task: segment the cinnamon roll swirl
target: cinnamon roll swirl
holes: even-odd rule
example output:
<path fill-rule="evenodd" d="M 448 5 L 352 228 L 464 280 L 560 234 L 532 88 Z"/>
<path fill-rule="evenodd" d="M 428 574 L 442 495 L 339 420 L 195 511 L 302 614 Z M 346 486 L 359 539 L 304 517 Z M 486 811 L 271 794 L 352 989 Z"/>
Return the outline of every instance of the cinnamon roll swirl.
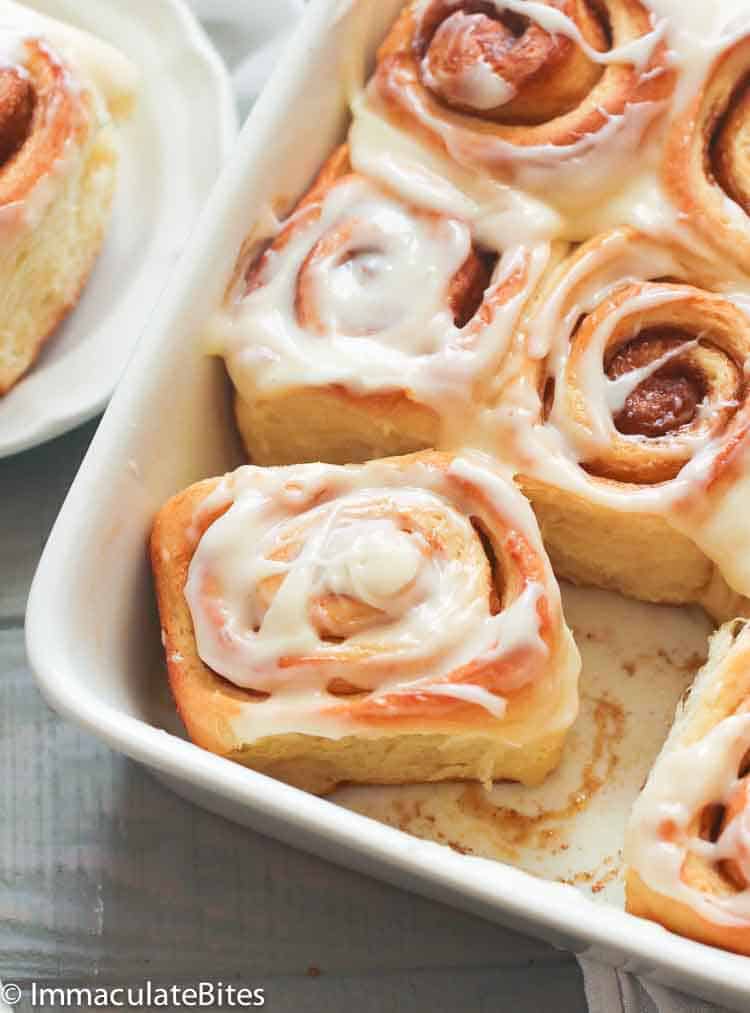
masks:
<path fill-rule="evenodd" d="M 513 328 L 552 255 L 551 246 L 507 248 L 499 257 L 475 244 L 469 226 L 461 220 L 411 206 L 350 168 L 345 147 L 328 161 L 318 180 L 262 256 L 248 267 L 243 258 L 224 305 L 211 324 L 210 346 L 224 357 L 236 390 L 236 416 L 250 459 L 259 464 L 282 464 L 318 460 L 345 464 L 418 450 L 446 441 L 446 427 L 464 417 L 486 383 L 498 384 L 513 353 Z"/>
<path fill-rule="evenodd" d="M 493 415 L 495 451 L 516 456 L 520 484 L 534 505 L 557 574 L 573 581 L 606 587 L 643 600 L 677 603 L 700 602 L 719 619 L 738 612 L 741 596 L 750 594 L 750 579 L 741 558 L 750 530 L 734 500 L 744 486 L 743 467 L 750 415 L 745 364 L 750 354 L 750 320 L 737 297 L 726 291 L 719 272 L 676 245 L 666 245 L 628 229 L 619 229 L 584 244 L 551 281 L 538 310 L 525 324 L 525 343 L 539 369 L 535 389 L 523 389 L 529 425 L 519 428 L 519 407 L 512 402 L 498 404 Z"/>
<path fill-rule="evenodd" d="M 5 57 L 0 72 L 0 229 L 4 238 L 0 260 L 0 296 L 3 322 L 0 328 L 0 394 L 5 393 L 29 369 L 46 340 L 76 302 L 100 248 L 109 217 L 116 176 L 117 149 L 112 118 L 126 116 L 134 101 L 135 72 L 126 59 L 105 43 L 13 4 L 0 5 L 0 43 Z"/>
<path fill-rule="evenodd" d="M 640 169 L 643 142 L 657 119 L 668 107 L 676 77 L 670 68 L 665 35 L 667 25 L 638 0 L 538 0 L 416 0 L 407 6 L 379 50 L 376 71 L 363 100 L 354 102 L 356 149 L 367 147 L 366 133 L 376 116 L 460 168 L 481 173 L 521 191 L 528 191 L 566 214 L 571 208 L 590 207 Z M 459 174 L 460 185 L 473 189 L 475 183 Z M 451 177 L 451 168 L 442 163 L 437 172 Z"/>
<path fill-rule="evenodd" d="M 201 482 L 172 499 L 158 515 L 150 543 L 171 687 L 191 739 L 205 748 L 319 794 L 344 781 L 387 783 L 506 777 L 536 784 L 554 767 L 577 708 L 578 655 L 563 618 L 558 590 L 527 502 L 486 456 L 423 453 L 347 467 L 316 464 L 279 468 L 244 467 L 221 479 Z"/>
<path fill-rule="evenodd" d="M 746 621 L 734 620 L 722 627 L 712 638 L 708 663 L 698 675 L 686 702 L 680 706 L 671 732 L 631 813 L 625 849 L 627 909 L 688 937 L 750 956 L 750 687 L 750 631 Z"/>

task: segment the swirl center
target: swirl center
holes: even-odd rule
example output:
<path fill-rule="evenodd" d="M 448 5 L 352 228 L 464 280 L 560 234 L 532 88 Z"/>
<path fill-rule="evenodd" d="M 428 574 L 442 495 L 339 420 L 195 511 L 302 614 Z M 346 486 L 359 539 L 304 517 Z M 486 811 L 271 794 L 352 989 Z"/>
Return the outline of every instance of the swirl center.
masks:
<path fill-rule="evenodd" d="M 351 181 L 334 188 L 324 206 L 321 233 L 299 268 L 294 304 L 299 324 L 307 330 L 323 336 L 372 337 L 418 355 L 433 352 L 445 330 L 445 311 L 450 309 L 454 318 L 461 317 L 465 306 L 472 310 L 477 287 L 483 292 L 486 272 L 478 257 L 472 254 L 471 235 L 462 222 L 414 212 L 360 182 Z"/>
<path fill-rule="evenodd" d="M 332 532 L 324 559 L 325 573 L 322 582 L 326 588 L 336 594 L 349 596 L 381 610 L 387 611 L 389 603 L 415 580 L 420 568 L 422 557 L 413 537 L 397 528 L 391 520 L 362 522 Z"/>
<path fill-rule="evenodd" d="M 641 382 L 626 398 L 622 410 L 613 417 L 618 431 L 625 435 L 639 435 L 647 437 L 660 437 L 692 423 L 706 394 L 705 382 L 697 370 L 676 356 Z M 644 367 L 679 347 L 684 341 L 684 335 L 671 333 L 667 328 L 644 333 L 618 350 L 608 364 L 607 373 L 610 379 L 617 379 Z"/>

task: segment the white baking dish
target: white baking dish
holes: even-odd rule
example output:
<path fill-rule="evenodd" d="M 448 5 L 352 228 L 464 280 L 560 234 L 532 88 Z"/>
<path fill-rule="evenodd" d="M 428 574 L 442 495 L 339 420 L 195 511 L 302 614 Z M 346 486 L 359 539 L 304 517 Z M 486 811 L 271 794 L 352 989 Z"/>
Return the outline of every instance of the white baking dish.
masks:
<path fill-rule="evenodd" d="M 312 4 L 291 46 L 245 128 L 234 157 L 214 191 L 197 230 L 109 408 L 56 523 L 32 587 L 26 622 L 30 662 L 51 705 L 126 754 L 148 765 L 180 793 L 211 810 L 329 858 L 549 940 L 557 946 L 609 962 L 718 1002 L 745 1008 L 750 1000 L 750 961 L 676 937 L 609 904 L 596 904 L 572 886 L 540 880 L 518 869 L 421 840 L 329 801 L 318 799 L 202 751 L 180 737 L 164 692 L 163 660 L 146 556 L 146 541 L 154 511 L 169 496 L 192 481 L 233 467 L 240 459 L 232 435 L 226 384 L 221 364 L 204 356 L 198 339 L 204 320 L 221 298 L 242 241 L 268 205 L 289 207 L 342 134 L 347 120 L 344 84 L 362 47 L 369 59 L 402 0 L 361 1 L 323 0 Z"/>

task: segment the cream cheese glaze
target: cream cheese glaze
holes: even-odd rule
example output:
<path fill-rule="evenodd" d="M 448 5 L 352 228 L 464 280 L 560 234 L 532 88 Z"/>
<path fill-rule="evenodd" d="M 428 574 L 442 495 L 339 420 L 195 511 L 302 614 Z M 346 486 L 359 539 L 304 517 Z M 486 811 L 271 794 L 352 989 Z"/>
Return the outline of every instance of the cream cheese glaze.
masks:
<path fill-rule="evenodd" d="M 441 697 L 466 702 L 493 719 L 502 719 L 512 695 L 530 684 L 548 687 L 547 718 L 551 726 L 569 723 L 575 710 L 575 674 L 579 665 L 577 652 L 562 619 L 560 601 L 531 510 L 519 491 L 479 454 L 457 456 L 445 470 L 415 459 L 410 464 L 385 460 L 357 467 L 314 465 L 260 469 L 246 466 L 227 476 L 197 512 L 195 530 L 202 528 L 201 517 L 227 507 L 200 537 L 189 567 L 185 596 L 191 611 L 199 656 L 211 669 L 237 685 L 271 695 L 252 709 L 253 738 L 286 730 L 340 736 L 353 726 L 344 706 L 326 690 L 332 679 L 342 678 L 368 694 L 369 705 L 399 712 L 399 702 Z M 493 609 L 489 590 L 495 578 L 471 520 L 473 515 L 502 518 L 503 529 L 488 537 L 517 539 L 534 558 L 532 570 L 503 573 L 506 599 Z M 348 613 L 339 622 L 329 608 L 331 600 L 357 603 L 357 618 Z M 519 739 L 530 732 L 514 727 Z"/>
<path fill-rule="evenodd" d="M 254 391 L 342 384 L 359 393 L 407 388 L 417 400 L 443 411 L 447 402 L 463 406 L 463 416 L 471 400 L 474 380 L 497 371 L 509 351 L 514 328 L 552 253 L 548 243 L 509 246 L 501 252 L 484 299 L 489 311 L 460 326 L 456 323 L 447 298 L 452 281 L 472 251 L 472 231 L 464 219 L 415 211 L 363 176 L 343 176 L 325 195 L 319 217 L 303 220 L 305 209 L 298 213 L 302 225 L 280 249 L 270 249 L 258 283 L 247 293 L 242 274 L 233 294 L 209 324 L 208 340 L 212 350 L 223 354 L 236 388 L 250 400 Z M 506 284 L 514 284 L 521 281 L 507 299 L 503 294 Z"/>

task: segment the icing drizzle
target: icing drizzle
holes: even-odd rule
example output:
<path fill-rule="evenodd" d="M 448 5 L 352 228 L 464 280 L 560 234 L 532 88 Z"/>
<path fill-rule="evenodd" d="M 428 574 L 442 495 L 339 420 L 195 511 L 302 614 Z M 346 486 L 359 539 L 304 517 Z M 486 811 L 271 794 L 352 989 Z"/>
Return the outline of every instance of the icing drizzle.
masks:
<path fill-rule="evenodd" d="M 195 516 L 198 531 L 202 512 L 228 507 L 201 536 L 190 564 L 185 593 L 192 615 L 199 655 L 208 666 L 237 685 L 272 696 L 253 712 L 265 734 L 294 713 L 295 730 L 324 726 L 327 734 L 341 733 L 359 714 L 407 720 L 412 709 L 425 710 L 424 700 L 445 701 L 435 716 L 448 719 L 458 703 L 485 718 L 502 719 L 515 694 L 525 687 L 545 685 L 553 712 L 561 694 L 554 681 L 577 671 L 577 655 L 562 620 L 558 595 L 530 509 L 520 493 L 479 454 L 468 454 L 438 466 L 431 455 L 351 467 L 316 465 L 261 469 L 247 466 L 226 477 Z M 492 564 L 471 519 L 477 514 L 497 551 L 504 590 L 499 601 Z M 343 680 L 353 695 L 350 705 L 335 695 L 336 680 Z M 514 555 L 505 547 L 518 544 Z"/>

